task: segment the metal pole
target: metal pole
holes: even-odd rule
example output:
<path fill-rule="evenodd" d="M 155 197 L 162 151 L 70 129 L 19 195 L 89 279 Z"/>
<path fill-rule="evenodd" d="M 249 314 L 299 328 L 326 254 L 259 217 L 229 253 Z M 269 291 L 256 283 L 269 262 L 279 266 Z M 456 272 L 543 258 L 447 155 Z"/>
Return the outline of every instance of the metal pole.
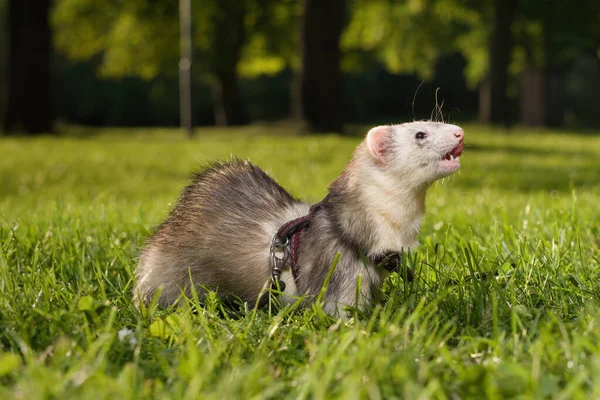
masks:
<path fill-rule="evenodd" d="M 180 55 L 179 68 L 180 102 L 180 121 L 181 127 L 187 134 L 190 138 L 193 136 L 192 109 L 191 82 L 192 50 L 191 25 L 191 0 L 179 0 L 180 22 Z"/>

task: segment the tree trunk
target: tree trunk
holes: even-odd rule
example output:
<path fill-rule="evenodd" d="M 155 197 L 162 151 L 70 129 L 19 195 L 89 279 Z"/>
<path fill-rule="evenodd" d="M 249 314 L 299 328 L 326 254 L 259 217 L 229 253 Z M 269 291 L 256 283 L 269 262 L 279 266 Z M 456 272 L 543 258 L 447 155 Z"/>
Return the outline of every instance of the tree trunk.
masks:
<path fill-rule="evenodd" d="M 290 84 L 290 119 L 300 126 L 304 121 L 302 106 L 302 79 L 303 75 L 302 68 L 302 64 L 296 69 L 292 69 L 292 76 Z M 300 15 L 293 19 L 293 24 L 291 25 L 291 29 L 299 33 L 298 38 L 294 43 L 295 52 L 302 58 L 303 52 L 302 26 L 304 22 L 304 17 Z"/>
<path fill-rule="evenodd" d="M 292 81 L 290 85 L 290 92 L 291 96 L 290 101 L 290 116 L 292 120 L 301 123 L 303 119 L 302 100 L 302 70 L 293 71 Z"/>
<path fill-rule="evenodd" d="M 8 45 L 8 12 L 5 1 L 0 1 L 0 135 L 3 128 L 3 124 L 5 120 L 6 108 L 8 103 L 7 98 L 8 93 L 7 89 L 8 81 L 7 73 Z"/>
<path fill-rule="evenodd" d="M 302 112 L 309 130 L 316 132 L 341 132 L 343 124 L 342 115 L 343 104 L 342 91 L 342 76 L 340 68 L 340 55 L 339 40 L 343 26 L 345 0 L 304 0 L 304 16 L 301 35 L 302 39 L 302 57 L 301 84 Z"/>
<path fill-rule="evenodd" d="M 510 102 L 507 95 L 508 77 L 508 67 L 510 62 L 513 44 L 513 37 L 511 29 L 515 17 L 518 0 L 495 0 L 495 13 L 493 30 L 491 39 L 490 54 L 490 117 L 491 123 L 508 125 L 512 122 Z"/>
<path fill-rule="evenodd" d="M 222 126 L 240 125 L 246 123 L 245 115 L 240 96 L 237 68 L 241 55 L 241 50 L 246 38 L 244 22 L 247 13 L 246 2 L 239 0 L 220 0 L 215 4 L 218 8 L 215 15 L 215 35 L 212 44 L 211 71 L 213 76 L 212 91 L 215 125 Z"/>
<path fill-rule="evenodd" d="M 521 120 L 523 124 L 531 126 L 543 126 L 545 122 L 544 110 L 545 106 L 545 99 L 544 88 L 545 84 L 544 75 L 544 71 L 533 66 L 527 66 L 522 74 L 521 81 Z"/>
<path fill-rule="evenodd" d="M 565 70 L 556 63 L 555 56 L 561 51 L 556 48 L 556 43 L 552 38 L 552 34 L 556 28 L 556 22 L 561 16 L 556 14 L 556 7 L 548 7 L 544 9 L 542 24 L 543 22 L 543 35 L 544 57 L 545 76 L 544 89 L 545 102 L 544 106 L 545 122 L 545 126 L 557 127 L 564 124 L 565 113 L 567 108 Z"/>
<path fill-rule="evenodd" d="M 220 71 L 212 85 L 212 94 L 215 122 L 216 126 L 230 126 L 241 125 L 246 122 L 239 93 L 238 80 L 238 76 L 234 69 L 229 71 Z"/>
<path fill-rule="evenodd" d="M 479 118 L 479 122 L 483 124 L 488 124 L 491 122 L 491 118 L 490 111 L 491 111 L 490 104 L 491 99 L 490 92 L 490 81 L 489 76 L 486 76 L 481 82 L 479 86 L 479 103 L 478 108 Z"/>
<path fill-rule="evenodd" d="M 557 127 L 564 124 L 564 118 L 567 107 L 566 102 L 565 77 L 565 73 L 556 67 L 555 69 L 547 69 L 544 90 L 545 88 L 545 122 L 546 126 Z"/>
<path fill-rule="evenodd" d="M 52 126 L 50 60 L 51 44 L 51 32 L 48 20 L 51 0 L 9 0 L 9 32 L 10 38 L 8 68 L 9 81 L 8 86 L 8 108 L 4 125 L 7 132 L 22 130 L 30 134 L 34 134 L 51 132 Z"/>

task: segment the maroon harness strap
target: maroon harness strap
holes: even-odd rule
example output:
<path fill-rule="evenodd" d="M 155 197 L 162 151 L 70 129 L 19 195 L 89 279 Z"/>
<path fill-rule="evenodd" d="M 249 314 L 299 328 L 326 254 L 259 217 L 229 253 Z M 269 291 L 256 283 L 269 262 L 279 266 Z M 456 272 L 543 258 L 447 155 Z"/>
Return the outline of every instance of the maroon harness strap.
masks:
<path fill-rule="evenodd" d="M 302 216 L 293 220 L 289 221 L 279 228 L 276 236 L 282 239 L 289 238 L 296 233 L 301 230 L 307 227 L 310 223 L 316 211 L 328 201 L 328 197 L 325 197 L 322 201 L 311 206 L 308 215 Z"/>
<path fill-rule="evenodd" d="M 301 240 L 305 230 L 310 224 L 315 214 L 328 200 L 328 195 L 322 201 L 311 206 L 309 214 L 290 221 L 281 226 L 276 235 L 282 242 L 289 241 L 290 247 L 290 265 L 295 283 L 298 284 L 297 280 L 298 274 L 298 257 Z M 384 268 L 390 272 L 397 272 L 401 273 L 400 268 L 402 261 L 402 256 L 398 253 L 391 253 L 370 259 L 379 267 Z M 415 278 L 410 268 L 406 267 L 404 269 L 405 275 L 403 275 L 408 282 L 412 282 Z"/>
<path fill-rule="evenodd" d="M 282 225 L 276 234 L 282 241 L 289 240 L 291 257 L 290 264 L 292 272 L 292 275 L 297 285 L 298 267 L 298 257 L 301 238 L 305 230 L 310 224 L 316 212 L 329 200 L 327 196 L 321 201 L 311 206 L 308 214 L 287 222 L 283 226 Z"/>
<path fill-rule="evenodd" d="M 281 275 L 282 269 L 289 260 L 292 276 L 298 288 L 298 257 L 301 240 L 305 230 L 310 224 L 315 214 L 328 200 L 328 195 L 322 201 L 311 206 L 308 215 L 302 216 L 288 222 L 281 226 L 274 238 L 271 247 L 271 276 L 272 284 L 271 288 L 280 291 L 285 291 L 285 282 L 281 281 Z M 390 272 L 399 272 L 407 281 L 412 282 L 414 278 L 412 271 L 406 265 L 401 272 L 402 256 L 400 253 L 390 253 L 374 258 L 370 258 L 370 261 L 374 262 L 376 266 L 384 268 Z M 258 306 L 262 307 L 269 303 L 272 291 L 268 291 L 263 294 L 259 300 Z M 363 255 L 364 253 L 359 245 L 355 244 L 351 247 L 356 247 Z M 284 253 L 281 255 L 275 255 L 278 251 Z M 289 244 L 289 253 L 286 249 Z"/>

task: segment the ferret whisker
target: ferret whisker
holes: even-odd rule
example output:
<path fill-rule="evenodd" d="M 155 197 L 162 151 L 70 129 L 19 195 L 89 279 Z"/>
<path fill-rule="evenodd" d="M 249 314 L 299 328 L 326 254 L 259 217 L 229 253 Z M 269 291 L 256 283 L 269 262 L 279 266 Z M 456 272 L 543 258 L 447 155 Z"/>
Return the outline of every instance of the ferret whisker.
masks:
<path fill-rule="evenodd" d="M 460 112 L 459 108 L 457 107 L 452 107 L 449 112 L 448 114 L 447 123 L 451 123 L 451 114 L 453 110 L 457 110 L 455 111 Z"/>
<path fill-rule="evenodd" d="M 422 80 L 415 92 L 413 97 L 412 106 L 413 122 L 416 121 L 415 106 L 416 98 L 419 91 L 419 90 L 424 83 L 424 80 Z"/>
<path fill-rule="evenodd" d="M 433 122 L 437 122 L 437 101 L 436 99 L 436 103 L 433 108 L 430 115 L 430 121 Z"/>
<path fill-rule="evenodd" d="M 439 116 L 440 120 L 438 122 L 444 123 L 443 108 L 445 101 L 445 99 L 442 99 L 441 105 L 440 103 L 439 104 L 437 98 L 438 94 L 438 92 L 440 89 L 439 87 L 438 90 L 436 92 L 436 103 L 437 103 L 440 105 L 438 106 L 439 112 Z"/>
<path fill-rule="evenodd" d="M 439 106 L 438 95 L 440 88 L 441 87 L 437 87 L 435 93 L 435 107 L 436 117 L 435 122 L 439 122 Z"/>

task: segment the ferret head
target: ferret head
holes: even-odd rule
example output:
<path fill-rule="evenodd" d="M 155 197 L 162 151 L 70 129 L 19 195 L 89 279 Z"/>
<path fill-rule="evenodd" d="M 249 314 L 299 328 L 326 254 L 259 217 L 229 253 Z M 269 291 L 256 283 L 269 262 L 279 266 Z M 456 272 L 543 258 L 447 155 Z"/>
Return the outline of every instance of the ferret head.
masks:
<path fill-rule="evenodd" d="M 391 174 L 391 178 L 401 179 L 403 183 L 419 186 L 428 185 L 438 179 L 451 175 L 460 167 L 459 157 L 462 153 L 463 147 L 464 131 L 458 126 L 449 124 L 425 121 L 420 121 L 397 125 L 373 127 L 368 133 L 365 142 L 370 157 L 375 167 L 382 170 L 386 175 Z"/>

